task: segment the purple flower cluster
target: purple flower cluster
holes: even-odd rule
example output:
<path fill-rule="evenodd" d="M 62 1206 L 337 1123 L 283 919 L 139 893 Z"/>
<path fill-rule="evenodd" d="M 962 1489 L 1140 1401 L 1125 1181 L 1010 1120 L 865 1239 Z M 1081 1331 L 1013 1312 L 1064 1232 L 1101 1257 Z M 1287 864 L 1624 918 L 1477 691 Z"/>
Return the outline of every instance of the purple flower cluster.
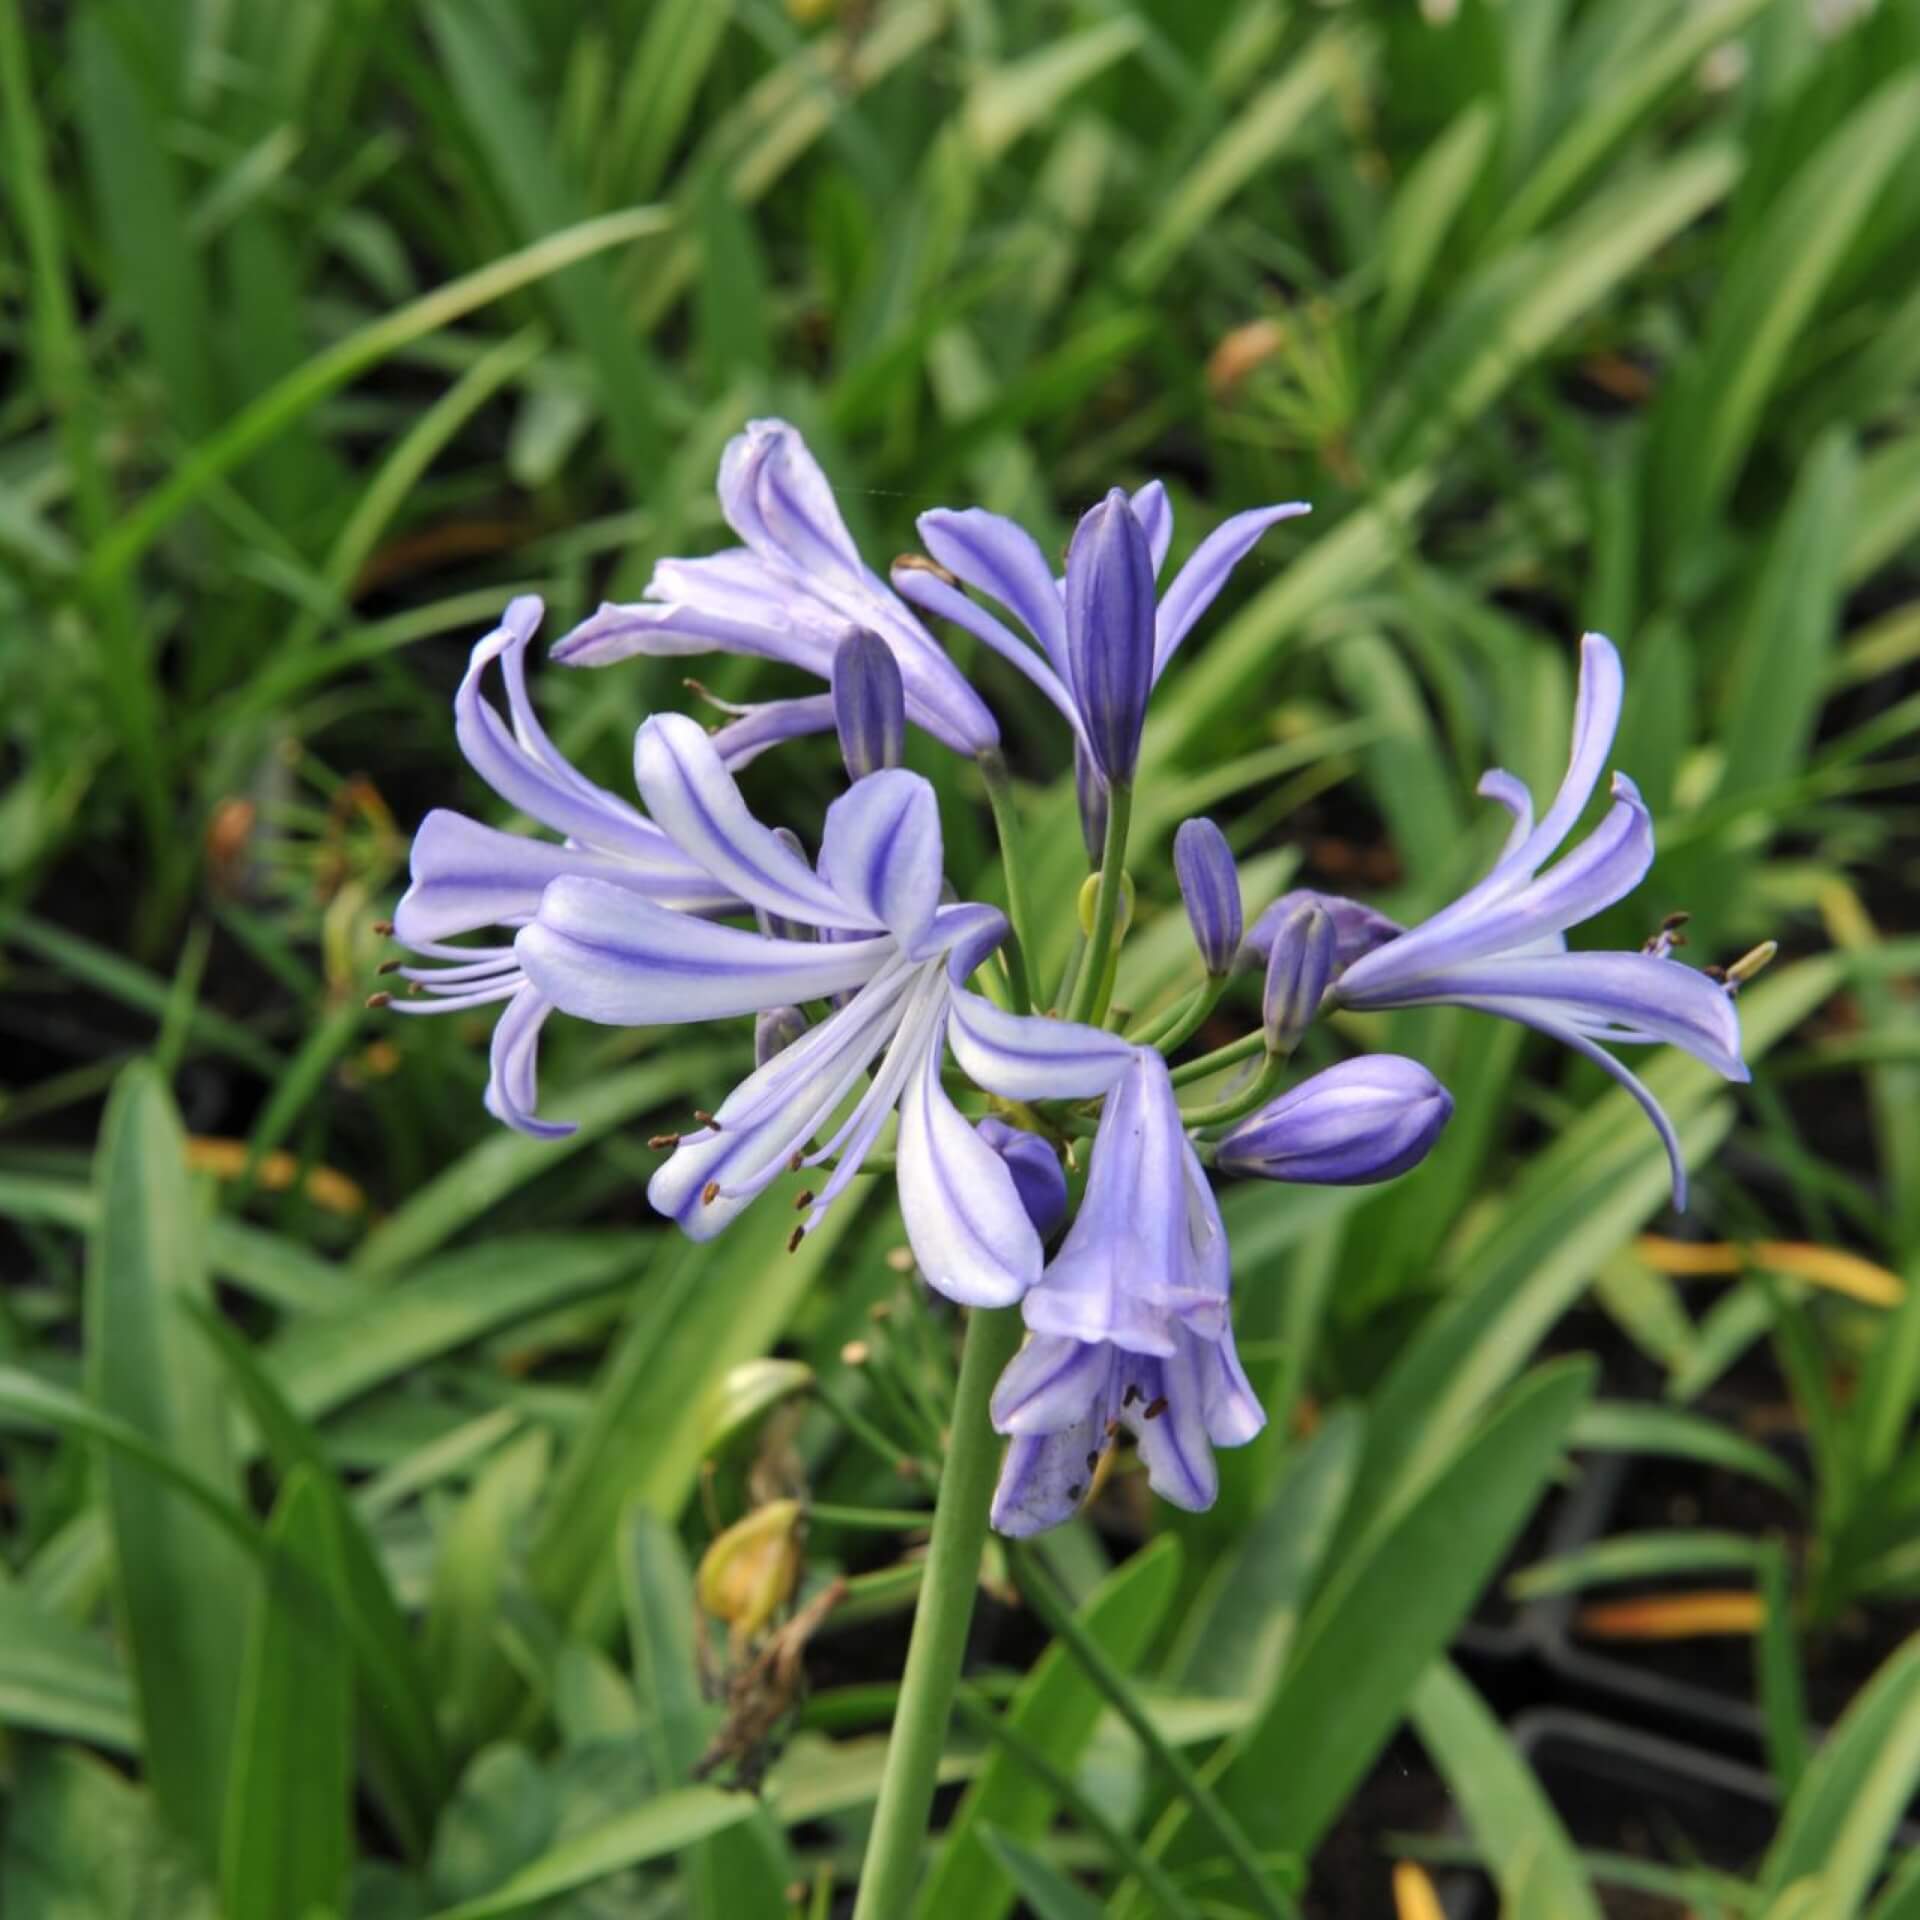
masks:
<path fill-rule="evenodd" d="M 1742 1079 L 1738 1024 L 1726 986 L 1655 951 L 1571 954 L 1564 934 L 1637 886 L 1653 856 L 1648 812 L 1623 775 L 1597 828 L 1562 853 L 1610 754 L 1624 688 L 1610 643 L 1587 635 L 1568 774 L 1542 819 L 1513 775 L 1488 773 L 1481 788 L 1514 816 L 1507 847 L 1482 882 L 1410 930 L 1352 900 L 1288 893 L 1245 927 L 1237 868 L 1218 826 L 1189 820 L 1174 840 L 1173 865 L 1206 979 L 1191 1016 L 1119 1032 L 1017 1009 L 985 994 L 1011 930 L 999 909 L 952 899 L 934 787 L 902 765 L 909 723 L 960 754 L 997 754 L 995 718 L 919 616 L 928 612 L 975 636 L 1042 692 L 1067 723 L 1091 850 L 1097 858 L 1110 796 L 1134 783 L 1153 685 L 1259 536 L 1304 507 L 1280 505 L 1227 520 L 1160 591 L 1173 523 L 1163 488 L 1111 493 L 1079 521 L 1060 578 L 1013 523 L 973 508 L 921 516 L 926 559 L 897 561 L 888 585 L 858 555 L 823 474 L 791 426 L 756 421 L 727 448 L 720 505 L 743 544 L 706 558 L 661 562 L 640 603 L 605 606 L 551 649 L 574 665 L 720 649 L 800 667 L 829 690 L 741 709 L 715 734 L 672 712 L 648 718 L 634 741 L 634 803 L 592 784 L 562 758 L 534 715 L 524 670 L 541 603 L 521 597 L 476 647 L 455 701 L 456 734 L 468 761 L 504 803 L 556 837 L 507 832 L 446 810 L 423 821 L 393 928 L 416 957 L 400 1012 L 498 1006 L 486 1103 L 501 1121 L 537 1136 L 568 1131 L 537 1113 L 536 1050 L 551 1012 L 621 1027 L 753 1018 L 755 1068 L 695 1129 L 669 1138 L 648 1198 L 692 1238 L 712 1237 L 783 1176 L 807 1174 L 796 1246 L 890 1135 L 906 1235 L 927 1284 L 969 1307 L 1020 1306 L 1030 1335 L 993 1395 L 993 1423 L 1009 1440 L 993 1521 L 1013 1535 L 1057 1525 L 1085 1498 L 1118 1435 L 1131 1434 L 1153 1489 L 1180 1507 L 1205 1508 L 1218 1488 L 1213 1449 L 1251 1439 L 1265 1415 L 1233 1347 L 1229 1250 L 1212 1176 L 1342 1185 L 1393 1178 L 1423 1159 L 1450 1118 L 1452 1099 L 1422 1065 L 1390 1054 L 1353 1057 L 1276 1092 L 1287 1058 L 1322 1012 L 1454 1003 L 1525 1023 L 1595 1060 L 1634 1092 L 1667 1142 L 1679 1202 L 1685 1177 L 1671 1124 L 1611 1046 L 1667 1041 Z M 1184 1113 L 1167 1060 L 1242 967 L 1264 968 L 1260 1064 L 1241 1096 Z M 769 746 L 828 730 L 837 734 L 850 784 L 828 809 L 817 853 L 750 810 L 734 774 Z M 1092 1132 L 1078 1207 L 1071 1205 L 1071 1139 Z M 497 665 L 506 713 L 484 691 Z"/>

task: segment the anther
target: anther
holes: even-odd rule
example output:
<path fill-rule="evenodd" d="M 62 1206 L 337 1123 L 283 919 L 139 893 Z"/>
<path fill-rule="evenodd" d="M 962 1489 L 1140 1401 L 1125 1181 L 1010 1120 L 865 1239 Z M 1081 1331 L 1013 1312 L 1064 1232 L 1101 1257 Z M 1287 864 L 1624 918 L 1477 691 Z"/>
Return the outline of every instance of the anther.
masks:
<path fill-rule="evenodd" d="M 702 1126 L 716 1132 L 723 1131 L 721 1125 L 713 1115 L 697 1108 L 694 1112 L 694 1118 Z"/>
<path fill-rule="evenodd" d="M 1105 1435 L 1111 1441 L 1117 1437 L 1119 1430 L 1119 1420 L 1110 1417 L 1105 1424 Z"/>
<path fill-rule="evenodd" d="M 1121 1403 L 1123 1408 L 1131 1407 L 1135 1401 L 1141 1397 L 1141 1390 L 1137 1384 L 1129 1384 L 1125 1390 Z"/>
<path fill-rule="evenodd" d="M 717 1179 L 709 1181 L 702 1191 L 702 1206 L 710 1206 L 715 1203 L 721 1191 L 720 1184 Z"/>
<path fill-rule="evenodd" d="M 384 937 L 392 936 L 394 929 L 394 923 L 390 920 L 377 920 L 372 923 L 372 929 L 375 934 Z"/>
<path fill-rule="evenodd" d="M 377 991 L 367 997 L 365 1004 L 368 1009 L 381 1009 L 391 1004 L 393 996 L 389 991 Z"/>
<path fill-rule="evenodd" d="M 1084 1483 L 1073 1483 L 1067 1489 L 1067 1495 L 1070 1501 L 1078 1502 L 1086 1490 Z"/>
<path fill-rule="evenodd" d="M 1089 1450 L 1085 1457 L 1087 1471 L 1091 1474 L 1097 1470 L 1099 1455 L 1098 1450 Z"/>
<path fill-rule="evenodd" d="M 1778 950 L 1778 942 L 1768 939 L 1750 950 L 1725 971 L 1726 982 L 1729 992 L 1735 991 L 1759 974 L 1773 960 Z"/>
<path fill-rule="evenodd" d="M 399 971 L 405 963 L 399 959 L 394 959 L 382 963 L 376 970 L 379 975 L 390 975 Z"/>
<path fill-rule="evenodd" d="M 668 1151 L 678 1146 L 681 1137 L 676 1131 L 651 1136 L 647 1143 L 650 1149 L 657 1151 Z"/>
<path fill-rule="evenodd" d="M 795 1211 L 803 1211 L 812 1205 L 815 1199 L 815 1195 L 812 1189 L 803 1189 L 794 1199 L 793 1206 Z"/>
<path fill-rule="evenodd" d="M 797 1251 L 807 1232 L 804 1224 L 795 1227 L 787 1243 L 787 1250 L 790 1254 Z"/>
<path fill-rule="evenodd" d="M 897 556 L 892 563 L 892 571 L 924 572 L 938 578 L 950 587 L 958 589 L 961 583 L 958 577 L 949 570 L 928 556 L 910 553 Z"/>
<path fill-rule="evenodd" d="M 788 1163 L 788 1171 L 796 1173 L 800 1172 L 805 1164 L 805 1158 L 802 1152 L 796 1150 L 790 1157 Z"/>
<path fill-rule="evenodd" d="M 1169 1404 L 1168 1398 L 1163 1395 L 1156 1398 L 1143 1409 L 1143 1420 L 1150 1422 L 1156 1420 L 1166 1411 Z"/>
<path fill-rule="evenodd" d="M 1727 969 L 1718 965 L 1709 964 L 1701 970 L 1707 978 L 1721 984 L 1726 984 L 1728 977 Z"/>

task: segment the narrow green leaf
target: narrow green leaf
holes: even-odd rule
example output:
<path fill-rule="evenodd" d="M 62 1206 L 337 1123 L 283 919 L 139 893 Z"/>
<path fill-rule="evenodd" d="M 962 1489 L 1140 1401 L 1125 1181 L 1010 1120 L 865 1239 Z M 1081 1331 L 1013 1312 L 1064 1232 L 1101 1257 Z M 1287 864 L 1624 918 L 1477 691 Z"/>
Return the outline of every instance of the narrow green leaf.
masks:
<path fill-rule="evenodd" d="M 128 1755 L 137 1753 L 140 1738 L 128 1676 L 103 1638 L 43 1611 L 24 1590 L 10 1582 L 0 1581 L 0 1727 L 22 1728 L 108 1747 Z"/>
<path fill-rule="evenodd" d="M 1763 1544 L 1744 1535 L 1711 1530 L 1676 1529 L 1619 1534 L 1531 1565 L 1510 1578 L 1507 1589 L 1519 1600 L 1569 1592 L 1608 1582 L 1670 1576 L 1689 1576 L 1710 1571 L 1756 1569 Z"/>
<path fill-rule="evenodd" d="M 1725 1468 L 1768 1484 L 1794 1500 L 1804 1500 L 1806 1491 L 1790 1466 L 1765 1447 L 1718 1422 L 1680 1409 L 1650 1403 L 1597 1401 L 1583 1409 L 1575 1425 L 1573 1446 L 1586 1450 L 1660 1455 Z"/>
<path fill-rule="evenodd" d="M 1038 1920 L 1100 1920 L 1104 1910 L 1027 1844 L 994 1826 L 986 1826 L 980 1836 L 983 1847 L 990 1854 Z"/>
<path fill-rule="evenodd" d="M 981 164 L 995 163 L 1022 136 L 1053 121 L 1072 94 L 1139 46 L 1145 35 L 1140 20 L 1124 15 L 1053 40 L 1021 60 L 986 73 L 969 90 L 962 110 L 967 136 Z"/>
<path fill-rule="evenodd" d="M 1043 1838 L 1057 1809 L 1045 1781 L 1023 1770 L 1012 1751 L 995 1748 L 955 1812 L 915 1910 L 920 1920 L 999 1920 L 1013 1908 L 1018 1884 L 992 1855 L 986 1835 L 997 1830 L 1018 1842 Z M 1116 1569 L 1078 1610 L 1082 1625 L 1122 1671 L 1131 1671 L 1147 1650 L 1175 1593 L 1180 1563 L 1179 1542 L 1165 1535 Z M 1098 1722 L 1104 1701 L 1067 1647 L 1055 1642 L 1026 1675 L 1004 1712 L 1013 1726 L 1065 1772 L 1074 1770 Z"/>
<path fill-rule="evenodd" d="M 1467 106 L 1410 168 L 1388 213 L 1381 239 L 1382 302 L 1376 323 L 1378 347 L 1383 350 L 1397 338 L 1416 305 L 1452 227 L 1480 175 L 1496 133 L 1497 117 L 1490 103 L 1481 99 Z"/>
<path fill-rule="evenodd" d="M 241 1656 L 240 1702 L 223 1842 L 221 1885 L 228 1914 L 297 1916 L 343 1911 L 349 1862 L 353 1772 L 350 1656 L 340 1617 L 344 1586 L 336 1533 L 338 1497 L 310 1468 L 296 1467 L 285 1483 L 267 1530 L 269 1556 L 249 1639 Z"/>
<path fill-rule="evenodd" d="M 1418 1737 L 1449 1787 L 1501 1895 L 1501 1910 L 1508 1920 L 1600 1920 L 1601 1909 L 1569 1837 L 1536 1780 L 1481 1697 L 1447 1661 L 1436 1660 L 1410 1694 L 1409 1711 Z"/>
<path fill-rule="evenodd" d="M 1808 1757 L 1808 1732 L 1800 1653 L 1789 1566 L 1784 1544 L 1776 1539 L 1763 1542 L 1758 1557 L 1758 1585 L 1766 1606 L 1757 1647 L 1756 1672 L 1760 1706 L 1766 1732 L 1767 1755 L 1773 1777 L 1784 1797 L 1791 1801 L 1805 1773 Z"/>
<path fill-rule="evenodd" d="M 208 1300 L 198 1213 L 185 1169 L 184 1138 L 165 1085 L 150 1067 L 126 1070 L 109 1101 L 96 1158 L 99 1211 L 90 1248 L 86 1324 L 88 1378 L 94 1402 L 225 1503 L 238 1492 L 220 1371 L 181 1311 L 182 1304 Z M 123 1450 L 114 1449 L 103 1464 L 107 1506 L 114 1538 L 118 1595 L 139 1703 L 147 1770 L 163 1810 L 209 1866 L 218 1859 L 237 1698 L 234 1651 L 244 1640 L 249 1564 L 230 1536 Z"/>

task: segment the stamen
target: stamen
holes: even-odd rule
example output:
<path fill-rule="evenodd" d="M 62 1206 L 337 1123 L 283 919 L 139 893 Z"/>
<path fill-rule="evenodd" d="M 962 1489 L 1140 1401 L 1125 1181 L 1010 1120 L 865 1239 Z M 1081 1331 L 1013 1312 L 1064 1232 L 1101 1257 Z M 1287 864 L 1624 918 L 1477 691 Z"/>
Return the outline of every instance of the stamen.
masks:
<path fill-rule="evenodd" d="M 797 1150 L 791 1154 L 788 1163 L 788 1170 L 793 1173 L 799 1173 L 805 1166 L 805 1154 L 801 1151 Z"/>
<path fill-rule="evenodd" d="M 1100 1453 L 1096 1450 L 1089 1450 L 1085 1457 L 1087 1471 L 1091 1474 L 1097 1470 Z"/>
<path fill-rule="evenodd" d="M 651 1136 L 648 1141 L 649 1148 L 656 1151 L 668 1151 L 678 1146 L 681 1136 L 677 1133 L 666 1133 Z"/>
<path fill-rule="evenodd" d="M 812 1189 L 803 1189 L 794 1199 L 793 1206 L 795 1211 L 804 1211 L 814 1203 L 815 1195 Z"/>
<path fill-rule="evenodd" d="M 405 963 L 399 959 L 392 959 L 380 964 L 376 970 L 379 975 L 390 975 L 400 971 Z"/>
<path fill-rule="evenodd" d="M 920 554 L 907 553 L 897 556 L 892 563 L 892 569 L 928 573 L 951 587 L 959 590 L 961 584 L 959 577 L 930 557 Z"/>
<path fill-rule="evenodd" d="M 1156 1420 L 1167 1411 L 1169 1400 L 1164 1394 L 1156 1398 L 1144 1408 L 1142 1418 L 1149 1422 Z"/>
<path fill-rule="evenodd" d="M 1105 1434 L 1109 1441 L 1113 1440 L 1117 1437 L 1119 1430 L 1119 1421 L 1114 1418 L 1109 1418 L 1105 1423 Z"/>
<path fill-rule="evenodd" d="M 713 1115 L 702 1110 L 694 1109 L 694 1118 L 702 1126 L 716 1132 L 723 1131 L 721 1124 L 715 1119 Z"/>
<path fill-rule="evenodd" d="M 377 920 L 372 923 L 372 930 L 378 935 L 384 937 L 392 936 L 394 929 L 394 923 L 390 920 Z"/>
<path fill-rule="evenodd" d="M 1067 1489 L 1068 1498 L 1072 1501 L 1078 1503 L 1085 1491 L 1085 1483 L 1077 1482 L 1070 1485 Z"/>
<path fill-rule="evenodd" d="M 806 1228 L 803 1224 L 795 1227 L 787 1243 L 787 1250 L 790 1255 L 797 1251 L 806 1233 Z"/>
<path fill-rule="evenodd" d="M 392 993 L 385 991 L 377 991 L 368 996 L 365 1003 L 367 1008 L 375 1010 L 382 1009 L 390 1005 L 393 999 Z"/>
<path fill-rule="evenodd" d="M 1130 1408 L 1136 1400 L 1142 1397 L 1141 1390 L 1137 1384 L 1129 1384 L 1125 1390 L 1121 1403 L 1123 1408 Z"/>
<path fill-rule="evenodd" d="M 702 1191 L 702 1206 L 711 1206 L 719 1198 L 721 1191 L 719 1180 L 710 1180 Z"/>
<path fill-rule="evenodd" d="M 1728 993 L 1732 994 L 1763 971 L 1776 955 L 1778 950 L 1778 941 L 1768 940 L 1753 948 L 1724 971 Z"/>

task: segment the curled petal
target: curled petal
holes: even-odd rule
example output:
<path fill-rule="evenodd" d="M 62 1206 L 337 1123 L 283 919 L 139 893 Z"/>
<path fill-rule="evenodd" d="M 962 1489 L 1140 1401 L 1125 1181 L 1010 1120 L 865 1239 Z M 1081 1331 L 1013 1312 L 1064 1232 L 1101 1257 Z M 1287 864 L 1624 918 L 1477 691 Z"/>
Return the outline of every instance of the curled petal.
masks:
<path fill-rule="evenodd" d="M 949 1298 L 970 1306 L 1004 1306 L 1019 1300 L 1038 1279 L 1044 1262 L 1041 1245 L 1009 1168 L 958 1111 L 940 1084 L 941 1047 L 931 1047 L 901 1100 L 897 1158 L 899 1202 L 915 1260 L 928 1284 Z"/>
<path fill-rule="evenodd" d="M 1164 484 L 1156 479 L 1146 483 L 1131 496 L 1130 506 L 1147 537 L 1152 568 L 1156 579 L 1162 570 L 1171 545 L 1173 530 L 1173 515 Z"/>
<path fill-rule="evenodd" d="M 1006 606 L 1036 639 L 1057 674 L 1071 686 L 1066 653 L 1066 629 L 1059 596 L 1049 564 L 1033 538 L 1013 521 L 981 509 L 941 510 L 921 514 L 917 523 L 926 551 L 955 577 Z"/>
<path fill-rule="evenodd" d="M 1602 635 L 1590 632 L 1582 636 L 1579 679 L 1567 772 L 1547 812 L 1530 834 L 1504 858 L 1494 872 L 1525 877 L 1538 869 L 1566 837 L 1580 817 L 1605 768 L 1616 735 L 1624 698 L 1624 671 L 1616 648 Z"/>
<path fill-rule="evenodd" d="M 971 903 L 943 906 L 935 913 L 931 939 L 935 948 L 948 954 L 948 978 L 956 988 L 961 987 L 1007 938 L 1010 928 L 1005 915 L 996 908 Z"/>
<path fill-rule="evenodd" d="M 965 989 L 955 988 L 948 1041 L 965 1077 L 984 1090 L 1017 1100 L 1091 1098 L 1110 1091 L 1126 1071 L 1136 1050 L 1120 1037 L 1089 1026 L 1037 1016 L 1012 1015 Z"/>
<path fill-rule="evenodd" d="M 1513 824 L 1498 861 L 1503 864 L 1525 843 L 1533 830 L 1534 818 L 1532 797 L 1525 784 L 1515 775 L 1503 769 L 1490 769 L 1482 775 L 1476 790 L 1482 797 L 1493 799 L 1512 815 Z"/>
<path fill-rule="evenodd" d="M 514 950 L 527 976 L 555 1004 L 578 1017 L 613 1025 L 679 1024 L 752 1013 L 849 991 L 865 983 L 897 949 L 884 937 L 829 944 L 780 940 L 673 912 L 600 880 L 563 878 L 548 888 L 535 921 L 517 934 Z"/>
<path fill-rule="evenodd" d="M 992 614 L 938 576 L 919 567 L 899 565 L 891 575 L 896 589 L 908 601 L 970 632 L 1029 679 L 1078 731 L 1080 718 L 1064 682 L 1033 647 L 1022 642 Z"/>
<path fill-rule="evenodd" d="M 742 710 L 739 717 L 718 728 L 710 737 L 716 753 L 728 771 L 737 773 L 768 749 L 792 739 L 832 730 L 836 724 L 832 696 L 819 694 L 757 703 Z"/>
<path fill-rule="evenodd" d="M 1235 568 L 1268 529 L 1276 523 L 1308 513 L 1311 507 L 1301 501 L 1252 510 L 1229 517 L 1203 540 L 1166 589 L 1156 615 L 1152 674 L 1156 681 L 1182 641 L 1223 588 Z"/>
<path fill-rule="evenodd" d="M 1014 1127 L 998 1117 L 990 1115 L 976 1123 L 976 1132 L 1006 1162 L 1029 1218 L 1043 1239 L 1051 1237 L 1065 1216 L 1068 1202 L 1067 1182 L 1057 1152 L 1037 1135 Z"/>
<path fill-rule="evenodd" d="M 533 989 L 524 985 L 512 998 L 496 1023 L 490 1047 L 490 1079 L 484 1098 L 489 1113 L 523 1134 L 542 1139 L 560 1139 L 577 1131 L 573 1123 L 542 1121 L 536 1117 L 537 1095 L 536 1067 L 539 1034 L 553 1006 Z"/>
<path fill-rule="evenodd" d="M 651 815 L 672 841 L 709 873 L 753 905 L 784 918 L 819 927 L 858 932 L 877 931 L 879 922 L 841 899 L 769 830 L 756 821 L 706 733 L 686 715 L 666 714 L 653 716 L 640 728 L 635 745 L 636 780 Z"/>
<path fill-rule="evenodd" d="M 821 876 L 839 898 L 871 924 L 886 928 L 909 954 L 917 954 L 929 931 L 940 901 L 943 858 L 937 800 L 931 787 L 920 775 L 894 768 L 860 780 L 828 809 L 819 863 Z"/>
<path fill-rule="evenodd" d="M 779 420 L 755 420 L 729 442 L 722 456 L 718 485 L 721 508 L 731 526 L 760 558 L 778 562 L 798 573 L 863 572 L 862 562 L 834 500 L 830 483 L 795 428 Z"/>

